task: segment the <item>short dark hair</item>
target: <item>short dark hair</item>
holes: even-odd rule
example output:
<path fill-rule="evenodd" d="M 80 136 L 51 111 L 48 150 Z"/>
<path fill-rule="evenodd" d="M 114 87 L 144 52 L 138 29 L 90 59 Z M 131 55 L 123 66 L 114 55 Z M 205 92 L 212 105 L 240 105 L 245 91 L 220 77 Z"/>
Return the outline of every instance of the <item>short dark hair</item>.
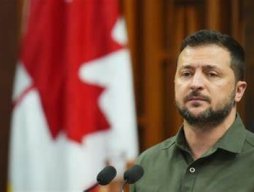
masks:
<path fill-rule="evenodd" d="M 234 39 L 230 36 L 226 34 L 222 34 L 222 33 L 210 30 L 200 30 L 186 37 L 183 41 L 180 50 L 181 51 L 188 46 L 193 47 L 204 45 L 213 44 L 217 45 L 229 51 L 231 58 L 231 67 L 235 75 L 236 81 L 240 80 L 244 80 L 244 74 L 245 68 L 244 64 L 245 60 L 245 55 L 244 50 L 240 44 Z"/>

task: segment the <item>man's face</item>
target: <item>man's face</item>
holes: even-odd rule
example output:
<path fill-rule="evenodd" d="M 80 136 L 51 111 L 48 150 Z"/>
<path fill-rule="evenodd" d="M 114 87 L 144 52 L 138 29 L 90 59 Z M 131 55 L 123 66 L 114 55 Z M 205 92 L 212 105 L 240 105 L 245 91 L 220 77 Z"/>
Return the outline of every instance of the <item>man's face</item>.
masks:
<path fill-rule="evenodd" d="M 238 84 L 235 79 L 234 73 L 230 65 L 231 60 L 230 53 L 225 49 L 219 46 L 212 44 L 208 45 L 193 47 L 186 47 L 179 55 L 175 77 L 175 98 L 177 107 L 185 119 L 191 124 L 202 125 L 210 123 L 214 124 L 219 123 L 225 119 L 231 111 L 235 102 L 239 101 L 239 95 L 236 96 L 238 88 L 237 89 Z"/>

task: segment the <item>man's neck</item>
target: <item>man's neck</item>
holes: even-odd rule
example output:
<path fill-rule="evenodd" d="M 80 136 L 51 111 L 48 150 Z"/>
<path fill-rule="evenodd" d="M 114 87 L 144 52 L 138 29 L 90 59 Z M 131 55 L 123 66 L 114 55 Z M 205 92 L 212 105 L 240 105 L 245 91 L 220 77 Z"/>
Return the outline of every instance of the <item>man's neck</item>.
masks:
<path fill-rule="evenodd" d="M 208 127 L 196 127 L 189 124 L 185 121 L 184 122 L 184 131 L 186 140 L 192 152 L 192 155 L 194 159 L 198 159 L 199 158 L 213 146 L 226 132 L 233 123 L 235 119 L 236 114 L 236 110 L 233 109 L 223 122 L 220 124 L 212 127 L 206 128 Z"/>

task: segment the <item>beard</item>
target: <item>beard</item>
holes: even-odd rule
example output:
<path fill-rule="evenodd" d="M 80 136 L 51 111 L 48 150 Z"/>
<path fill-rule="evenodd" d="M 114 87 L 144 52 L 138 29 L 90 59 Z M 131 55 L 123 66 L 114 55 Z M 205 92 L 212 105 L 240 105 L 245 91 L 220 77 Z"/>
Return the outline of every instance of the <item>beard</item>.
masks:
<path fill-rule="evenodd" d="M 180 107 L 180 103 L 176 102 L 177 108 L 181 116 L 191 125 L 202 128 L 206 128 L 213 127 L 222 123 L 229 114 L 235 105 L 234 96 L 235 98 L 235 91 L 232 91 L 232 92 L 224 105 L 217 109 L 212 109 L 212 107 L 210 107 L 204 111 L 197 115 L 195 115 L 188 110 L 188 108 L 184 107 Z M 199 95 L 196 93 L 190 94 L 195 96 Z M 206 101 L 210 101 L 208 97 Z M 191 96 L 186 96 L 189 97 Z"/>

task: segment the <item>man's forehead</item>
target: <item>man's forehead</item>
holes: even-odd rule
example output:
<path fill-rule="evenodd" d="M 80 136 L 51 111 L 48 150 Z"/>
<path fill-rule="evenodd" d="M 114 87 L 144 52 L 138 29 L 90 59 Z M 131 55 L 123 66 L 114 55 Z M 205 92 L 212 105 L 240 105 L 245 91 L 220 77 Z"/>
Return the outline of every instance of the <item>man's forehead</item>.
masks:
<path fill-rule="evenodd" d="M 205 45 L 196 47 L 186 47 L 180 54 L 178 58 L 177 63 L 178 67 L 182 67 L 201 66 L 205 66 L 208 68 L 218 67 L 218 68 L 227 66 L 230 67 L 231 59 L 231 57 L 229 51 L 217 45 L 213 44 L 209 45 Z"/>

